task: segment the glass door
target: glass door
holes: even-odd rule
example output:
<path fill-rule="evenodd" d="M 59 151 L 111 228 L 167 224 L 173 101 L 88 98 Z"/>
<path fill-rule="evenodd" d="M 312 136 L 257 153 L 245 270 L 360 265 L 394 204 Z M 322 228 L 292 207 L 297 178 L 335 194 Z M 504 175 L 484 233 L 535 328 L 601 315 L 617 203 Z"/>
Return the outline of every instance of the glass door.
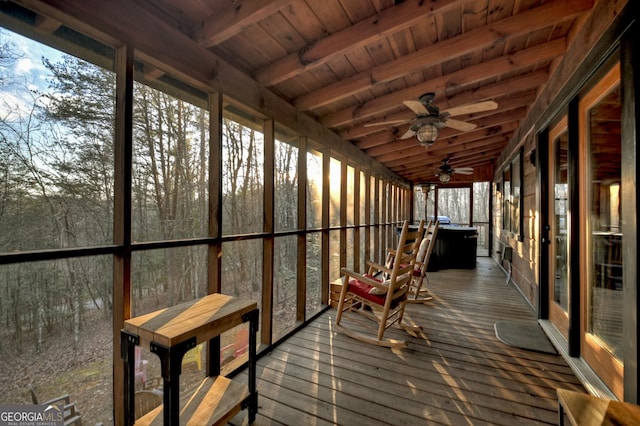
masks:
<path fill-rule="evenodd" d="M 489 211 L 490 209 L 489 202 L 491 198 L 491 187 L 490 182 L 473 182 L 472 207 L 472 226 L 476 228 L 478 233 L 477 250 L 477 256 L 489 256 L 490 254 L 489 248 L 490 232 L 490 215 Z"/>
<path fill-rule="evenodd" d="M 568 310 L 569 290 L 569 253 L 568 246 L 569 242 L 568 223 L 568 144 L 567 117 L 565 117 L 550 130 L 549 171 L 549 193 L 552 199 L 549 205 L 549 215 L 550 221 L 549 238 L 551 242 L 549 249 L 549 289 L 550 307 L 549 316 L 551 321 L 567 340 L 568 338 L 568 322 L 569 314 Z"/>
<path fill-rule="evenodd" d="M 584 193 L 580 228 L 586 237 L 586 242 L 581 249 L 581 264 L 586 267 L 581 279 L 584 311 L 582 316 L 585 320 L 582 336 L 583 357 L 599 376 L 619 398 L 623 400 L 623 339 L 622 326 L 623 304 L 621 204 L 621 107 L 619 66 L 615 66 L 580 102 L 580 152 L 584 171 L 581 176 Z"/>

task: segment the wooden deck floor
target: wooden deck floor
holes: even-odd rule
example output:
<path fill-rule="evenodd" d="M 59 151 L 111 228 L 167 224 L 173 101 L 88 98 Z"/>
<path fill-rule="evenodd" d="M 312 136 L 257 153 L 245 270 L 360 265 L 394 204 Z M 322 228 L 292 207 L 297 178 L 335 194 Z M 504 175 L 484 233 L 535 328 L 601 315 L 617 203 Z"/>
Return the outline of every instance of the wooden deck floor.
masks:
<path fill-rule="evenodd" d="M 476 270 L 446 270 L 428 274 L 435 300 L 427 305 L 412 305 L 407 308 L 407 319 L 424 327 L 425 339 L 409 337 L 409 349 L 395 350 L 364 344 L 334 331 L 335 310 L 330 310 L 260 359 L 258 365 L 259 414 L 255 424 L 318 425 L 414 425 L 437 424 L 449 425 L 480 424 L 513 425 L 557 424 L 556 387 L 585 391 L 581 384 L 560 356 L 515 349 L 505 345 L 495 337 L 494 324 L 497 320 L 534 320 L 535 316 L 514 287 L 505 283 L 505 276 L 492 259 L 480 257 Z M 232 420 L 232 424 L 247 424 L 247 417 L 245 410 Z M 245 372 L 237 380 L 246 380 Z"/>

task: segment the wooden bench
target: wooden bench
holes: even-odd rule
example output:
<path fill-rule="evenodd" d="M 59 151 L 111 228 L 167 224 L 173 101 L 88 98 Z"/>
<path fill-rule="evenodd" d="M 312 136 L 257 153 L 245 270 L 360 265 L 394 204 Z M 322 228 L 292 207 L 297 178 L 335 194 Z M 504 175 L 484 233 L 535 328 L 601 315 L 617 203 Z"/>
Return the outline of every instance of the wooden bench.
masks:
<path fill-rule="evenodd" d="M 606 425 L 636 425 L 640 424 L 640 407 L 634 404 L 600 398 L 588 394 L 557 388 L 559 421 L 559 425 L 564 425 L 565 414 L 571 425 L 587 426 Z"/>

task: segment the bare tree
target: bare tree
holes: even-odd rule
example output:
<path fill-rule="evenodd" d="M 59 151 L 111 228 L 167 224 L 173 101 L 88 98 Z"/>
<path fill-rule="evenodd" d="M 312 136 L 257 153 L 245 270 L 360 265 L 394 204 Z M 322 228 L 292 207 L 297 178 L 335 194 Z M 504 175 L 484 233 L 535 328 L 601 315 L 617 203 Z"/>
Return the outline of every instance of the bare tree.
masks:
<path fill-rule="evenodd" d="M 223 147 L 225 164 L 223 168 L 223 233 L 228 234 L 241 234 L 262 231 L 263 195 L 264 187 L 261 161 L 262 155 L 260 140 L 261 134 L 254 129 L 226 117 L 223 123 Z M 232 294 L 256 299 L 261 287 L 261 262 L 256 261 L 262 258 L 262 253 L 253 242 L 240 242 L 228 245 L 223 260 L 224 285 L 230 285 Z"/>
<path fill-rule="evenodd" d="M 134 219 L 134 234 L 136 239 L 145 240 L 154 239 L 167 240 L 205 235 L 206 213 L 207 186 L 206 181 L 207 162 L 206 145 L 208 124 L 203 110 L 159 90 L 140 84 L 136 84 L 134 135 L 134 165 L 136 180 L 133 197 L 135 208 L 138 214 Z M 167 249 L 163 251 L 163 262 L 166 273 L 160 278 L 169 305 L 196 297 L 204 292 L 204 277 L 199 276 L 197 265 L 202 263 L 198 249 Z"/>

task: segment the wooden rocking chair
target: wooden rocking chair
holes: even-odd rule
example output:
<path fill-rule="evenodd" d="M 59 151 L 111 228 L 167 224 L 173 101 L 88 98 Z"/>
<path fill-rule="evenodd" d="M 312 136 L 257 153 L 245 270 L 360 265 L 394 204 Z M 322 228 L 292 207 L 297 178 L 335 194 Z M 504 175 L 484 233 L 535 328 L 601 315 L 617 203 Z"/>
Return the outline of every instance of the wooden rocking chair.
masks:
<path fill-rule="evenodd" d="M 351 337 L 364 342 L 381 346 L 402 348 L 407 346 L 406 340 L 384 339 L 385 330 L 393 325 L 410 332 L 415 333 L 421 331 L 421 327 L 403 325 L 402 321 L 414 266 L 416 253 L 414 249 L 416 242 L 421 240 L 421 232 L 409 230 L 408 222 L 404 221 L 397 248 L 391 251 L 397 254 L 390 267 L 381 265 L 368 261 L 369 269 L 367 274 L 361 274 L 347 268 L 340 268 L 343 274 L 343 281 L 337 310 L 336 323 L 337 330 Z M 377 332 L 369 334 L 341 325 L 343 314 L 347 311 L 357 312 L 374 321 L 377 325 Z"/>
<path fill-rule="evenodd" d="M 71 426 L 69 425 L 81 426 L 82 422 L 81 415 L 77 409 L 75 402 L 71 402 L 69 395 L 63 395 L 41 402 L 34 389 L 31 383 L 27 385 L 34 405 L 63 405 L 63 422 L 64 426 Z"/>
<path fill-rule="evenodd" d="M 428 289 L 422 287 L 425 278 L 428 285 L 427 270 L 429 262 L 435 243 L 439 226 L 439 221 L 435 220 L 428 223 L 425 234 L 419 245 L 409 293 L 408 303 L 423 303 L 433 300 L 432 296 L 427 295 Z"/>

